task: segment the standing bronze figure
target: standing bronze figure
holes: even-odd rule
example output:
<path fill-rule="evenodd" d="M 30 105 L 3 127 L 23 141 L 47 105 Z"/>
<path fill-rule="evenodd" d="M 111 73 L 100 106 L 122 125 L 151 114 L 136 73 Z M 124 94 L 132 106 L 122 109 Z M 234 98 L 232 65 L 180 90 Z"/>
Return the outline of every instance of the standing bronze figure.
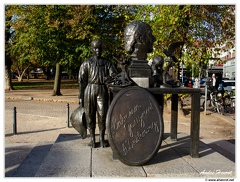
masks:
<path fill-rule="evenodd" d="M 111 62 L 101 56 L 102 54 L 102 41 L 99 39 L 91 41 L 91 50 L 94 55 L 82 63 L 80 67 L 79 74 L 79 87 L 80 91 L 79 98 L 79 104 L 84 107 L 87 125 L 87 127 L 90 133 L 90 141 L 89 146 L 95 149 L 96 145 L 95 137 L 96 121 L 96 115 L 97 117 L 100 135 L 100 139 L 99 139 L 101 148 L 107 146 L 106 140 L 105 142 L 104 138 L 106 127 L 106 115 L 108 107 L 108 93 L 107 88 L 105 84 L 105 80 L 112 75 L 116 71 L 114 67 Z"/>

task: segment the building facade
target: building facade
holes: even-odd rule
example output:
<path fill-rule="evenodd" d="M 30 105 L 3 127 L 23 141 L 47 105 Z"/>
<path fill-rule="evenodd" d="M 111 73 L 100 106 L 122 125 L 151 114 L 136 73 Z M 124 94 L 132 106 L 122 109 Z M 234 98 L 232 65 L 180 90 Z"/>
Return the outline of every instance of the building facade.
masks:
<path fill-rule="evenodd" d="M 224 53 L 224 51 L 220 56 L 221 60 L 224 62 L 226 63 L 224 64 L 223 65 L 223 78 L 231 79 L 235 79 L 235 57 L 236 53 L 235 51 L 235 47 L 230 49 L 229 50 L 229 51 Z"/>

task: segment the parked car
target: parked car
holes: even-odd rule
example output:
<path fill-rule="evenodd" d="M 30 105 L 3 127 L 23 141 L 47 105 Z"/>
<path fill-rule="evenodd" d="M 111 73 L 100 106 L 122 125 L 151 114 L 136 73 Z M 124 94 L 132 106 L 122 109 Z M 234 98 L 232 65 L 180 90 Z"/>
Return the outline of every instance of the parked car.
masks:
<path fill-rule="evenodd" d="M 180 80 L 182 83 L 182 85 L 183 87 L 188 79 L 188 77 L 187 76 L 183 76 L 183 79 L 182 76 L 180 74 Z"/>
<path fill-rule="evenodd" d="M 205 93 L 205 87 L 207 78 L 201 78 L 200 80 L 200 84 L 201 94 L 204 95 Z"/>
<path fill-rule="evenodd" d="M 235 90 L 235 80 L 222 80 L 224 91 L 230 91 Z"/>

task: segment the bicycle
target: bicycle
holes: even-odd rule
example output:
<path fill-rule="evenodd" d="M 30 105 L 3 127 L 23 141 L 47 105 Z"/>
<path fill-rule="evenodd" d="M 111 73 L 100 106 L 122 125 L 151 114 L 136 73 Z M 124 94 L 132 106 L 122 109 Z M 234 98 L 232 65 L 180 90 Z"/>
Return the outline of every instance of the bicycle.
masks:
<path fill-rule="evenodd" d="M 209 100 L 210 101 L 209 106 L 209 107 L 213 107 L 213 111 L 223 115 L 225 110 L 223 105 L 222 94 L 221 92 L 216 91 L 210 92 L 212 91 L 208 90 L 209 94 L 210 95 L 206 97 L 208 97 L 207 100 L 207 101 Z M 202 104 L 203 109 L 205 110 L 205 99 Z"/>

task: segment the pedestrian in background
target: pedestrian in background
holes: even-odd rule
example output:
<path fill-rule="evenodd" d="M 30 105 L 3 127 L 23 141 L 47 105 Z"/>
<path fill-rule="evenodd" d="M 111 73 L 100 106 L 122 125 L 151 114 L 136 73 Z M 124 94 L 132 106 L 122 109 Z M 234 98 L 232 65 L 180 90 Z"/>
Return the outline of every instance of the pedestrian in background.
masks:
<path fill-rule="evenodd" d="M 193 86 L 192 77 L 189 77 L 187 84 L 188 87 L 192 88 Z"/>
<path fill-rule="evenodd" d="M 213 72 L 212 77 L 212 83 L 213 91 L 219 90 L 218 89 L 219 85 L 219 81 L 215 74 Z"/>
<path fill-rule="evenodd" d="M 193 88 L 200 88 L 200 83 L 198 78 L 195 78 L 195 80 Z"/>

